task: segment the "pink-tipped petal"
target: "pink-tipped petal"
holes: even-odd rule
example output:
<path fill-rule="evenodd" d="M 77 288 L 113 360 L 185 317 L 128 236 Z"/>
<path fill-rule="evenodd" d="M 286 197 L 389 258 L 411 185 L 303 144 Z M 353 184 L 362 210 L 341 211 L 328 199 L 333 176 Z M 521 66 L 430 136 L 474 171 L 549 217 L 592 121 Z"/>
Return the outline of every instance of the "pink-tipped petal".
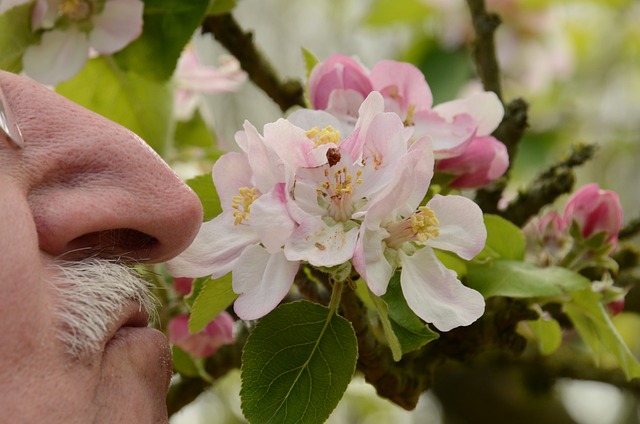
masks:
<path fill-rule="evenodd" d="M 290 289 L 299 267 L 299 263 L 288 261 L 282 252 L 271 255 L 263 248 L 259 246 L 252 246 L 246 250 L 238 261 L 232 276 L 233 291 L 241 295 L 234 302 L 234 309 L 240 318 L 247 320 L 259 319 L 274 309 L 286 295 Z"/>
<path fill-rule="evenodd" d="M 139 0 L 110 0 L 105 2 L 102 12 L 92 18 L 93 28 L 89 35 L 89 42 L 92 47 L 102 54 L 111 54 L 120 50 L 140 36 L 142 32 L 144 3 Z"/>
<path fill-rule="evenodd" d="M 385 98 L 387 106 L 385 110 L 397 113 L 406 120 L 408 111 L 412 108 L 415 110 L 426 110 L 430 109 L 433 101 L 431 92 L 423 73 L 418 68 L 411 64 L 389 60 L 382 60 L 375 65 L 371 71 L 370 77 L 374 89 L 381 92 Z"/>
<path fill-rule="evenodd" d="M 504 115 L 504 108 L 501 102 L 495 93 L 491 92 L 483 92 L 474 94 L 464 99 L 458 99 L 440 104 L 434 107 L 433 110 L 446 119 L 451 120 L 455 116 L 461 114 L 468 114 L 472 116 L 477 124 L 477 135 L 484 136 L 491 134 L 497 127 L 500 123 Z"/>
<path fill-rule="evenodd" d="M 401 281 L 402 291 L 409 307 L 423 320 L 432 324 L 441 331 L 448 331 L 454 328 L 471 324 L 479 318 L 484 312 L 485 303 L 482 295 L 478 292 L 465 286 L 458 280 L 455 272 L 444 267 L 430 248 L 426 247 L 410 256 L 399 250 L 400 260 L 402 264 Z"/>
<path fill-rule="evenodd" d="M 24 72 L 32 78 L 44 84 L 51 85 L 56 85 L 73 77 L 85 64 L 88 56 L 89 44 L 85 33 L 79 31 L 73 27 L 64 31 L 60 30 L 53 30 L 43 33 L 40 44 L 31 46 L 27 48 L 22 60 Z"/>
<path fill-rule="evenodd" d="M 425 205 L 433 210 L 439 222 L 439 235 L 434 239 L 428 240 L 427 244 L 432 247 L 454 252 L 463 259 L 470 260 L 483 249 L 486 241 L 487 233 L 484 223 L 482 211 L 475 202 L 462 196 L 452 195 L 444 196 L 436 195 Z"/>

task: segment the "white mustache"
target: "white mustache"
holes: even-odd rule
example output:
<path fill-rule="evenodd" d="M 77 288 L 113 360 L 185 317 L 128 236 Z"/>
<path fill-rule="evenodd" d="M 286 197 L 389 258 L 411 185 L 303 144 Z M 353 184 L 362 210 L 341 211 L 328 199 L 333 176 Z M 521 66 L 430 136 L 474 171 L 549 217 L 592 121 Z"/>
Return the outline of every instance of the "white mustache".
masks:
<path fill-rule="evenodd" d="M 143 279 L 135 270 L 113 261 L 95 258 L 91 258 L 80 261 L 58 261 L 53 265 L 56 277 L 50 282 L 56 297 L 54 312 L 58 323 L 58 337 L 66 346 L 67 352 L 76 359 L 88 359 L 94 354 L 102 349 L 110 330 L 109 326 L 115 321 L 124 307 L 132 301 L 137 302 L 150 316 L 154 316 L 156 300 L 149 292 L 150 283 Z"/>

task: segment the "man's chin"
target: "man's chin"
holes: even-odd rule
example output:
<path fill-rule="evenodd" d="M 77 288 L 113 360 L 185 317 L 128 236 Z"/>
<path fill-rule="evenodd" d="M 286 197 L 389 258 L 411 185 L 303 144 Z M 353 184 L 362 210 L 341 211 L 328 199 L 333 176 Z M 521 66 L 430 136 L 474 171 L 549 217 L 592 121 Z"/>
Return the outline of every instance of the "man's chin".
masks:
<path fill-rule="evenodd" d="M 150 327 L 136 327 L 122 326 L 106 344 L 103 353 L 101 368 L 101 392 L 98 401 L 107 403 L 111 400 L 117 400 L 117 404 L 108 406 L 116 416 L 108 415 L 111 423 L 115 417 L 120 422 L 126 423 L 130 422 L 138 424 L 149 422 L 159 423 L 166 422 L 166 396 L 172 374 L 172 364 L 170 347 L 166 338 L 162 332 Z"/>

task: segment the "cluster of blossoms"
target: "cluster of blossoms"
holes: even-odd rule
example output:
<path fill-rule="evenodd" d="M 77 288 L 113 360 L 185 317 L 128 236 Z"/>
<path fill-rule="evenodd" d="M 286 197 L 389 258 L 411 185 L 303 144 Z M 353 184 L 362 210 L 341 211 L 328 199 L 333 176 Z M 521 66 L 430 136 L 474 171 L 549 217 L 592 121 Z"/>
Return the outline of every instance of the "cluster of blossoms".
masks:
<path fill-rule="evenodd" d="M 224 211 L 213 220 L 204 223 L 192 245 L 178 257 L 169 262 L 168 269 L 174 276 L 195 277 L 207 275 L 218 278 L 232 271 L 232 288 L 239 296 L 233 307 L 241 319 L 258 319 L 273 310 L 289 291 L 296 275 L 302 265 L 317 267 L 335 278 L 354 268 L 374 295 L 384 295 L 393 274 L 399 269 L 401 288 L 409 307 L 421 318 L 443 331 L 470 324 L 482 315 L 485 306 L 482 295 L 462 284 L 454 271 L 447 269 L 436 257 L 434 249 L 448 250 L 469 261 L 483 248 L 486 238 L 482 212 L 473 201 L 458 195 L 427 197 L 436 159 L 458 157 L 477 139 L 490 138 L 488 134 L 502 118 L 502 108 L 495 96 L 486 93 L 431 109 L 431 95 L 424 77 L 411 65 L 389 61 L 381 62 L 367 75 L 350 59 L 338 55 L 318 66 L 311 75 L 309 86 L 314 110 L 301 109 L 284 119 L 265 125 L 262 134 L 247 121 L 235 138 L 240 150 L 223 155 L 213 166 L 213 180 Z"/>
<path fill-rule="evenodd" d="M 139 37 L 142 32 L 144 3 L 139 0 L 5 0 L 0 5 L 0 14 L 22 4 L 33 3 L 32 9 L 31 28 L 33 32 L 41 33 L 40 43 L 27 48 L 22 60 L 24 73 L 42 83 L 55 85 L 70 78 L 82 69 L 87 60 L 91 49 L 101 54 L 111 54 L 119 51 Z"/>
<path fill-rule="evenodd" d="M 527 239 L 528 260 L 543 266 L 557 265 L 578 271 L 590 267 L 596 266 L 616 270 L 617 264 L 608 256 L 616 250 L 618 242 L 618 234 L 622 228 L 623 218 L 622 207 L 617 193 L 601 189 L 596 183 L 590 183 L 577 190 L 568 200 L 562 213 L 551 211 L 531 220 L 524 229 Z M 594 283 L 593 289 L 602 293 L 610 308 L 619 311 L 624 301 L 625 290 L 614 286 L 607 273 L 602 281 Z"/>

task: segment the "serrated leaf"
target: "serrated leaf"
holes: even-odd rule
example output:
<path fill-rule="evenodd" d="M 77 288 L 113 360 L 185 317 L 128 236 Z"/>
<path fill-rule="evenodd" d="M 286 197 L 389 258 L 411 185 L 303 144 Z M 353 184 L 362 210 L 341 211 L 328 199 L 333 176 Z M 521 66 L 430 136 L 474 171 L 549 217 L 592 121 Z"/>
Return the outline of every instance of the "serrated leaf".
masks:
<path fill-rule="evenodd" d="M 357 340 L 353 329 L 348 321 L 323 306 L 306 301 L 300 301 L 280 306 L 260 320 L 248 338 L 243 351 L 241 372 L 242 386 L 240 394 L 243 412 L 248 422 L 261 424 L 322 423 L 327 419 L 342 397 L 354 373 L 357 357 Z"/>
<path fill-rule="evenodd" d="M 619 334 L 603 304 L 599 295 L 590 289 L 573 292 L 571 301 L 563 305 L 564 309 L 585 343 L 589 346 L 593 353 L 597 364 L 600 356 L 605 352 L 609 352 L 615 357 L 628 379 L 640 377 L 640 365 Z"/>
<path fill-rule="evenodd" d="M 114 58 L 122 69 L 132 70 L 140 74 L 158 81 L 167 81 L 172 75 L 182 51 L 200 25 L 206 13 L 209 4 L 209 0 L 193 0 L 187 1 L 165 0 L 145 0 L 143 19 L 144 31 L 141 36 L 121 51 L 115 54 Z"/>
<path fill-rule="evenodd" d="M 509 221 L 499 216 L 490 214 L 484 214 L 484 221 L 487 231 L 487 240 L 484 248 L 476 258 L 480 260 L 490 258 L 512 259 L 520 261 L 524 256 L 526 245 L 526 241 L 521 229 Z"/>
<path fill-rule="evenodd" d="M 16 73 L 22 71 L 22 57 L 26 49 L 31 45 L 36 43 L 40 37 L 37 34 L 31 31 L 32 3 L 28 3 L 10 9 L 4 13 L 0 15 L 0 69 Z"/>
<path fill-rule="evenodd" d="M 149 80 L 137 74 L 123 71 L 111 58 L 103 56 L 89 60 L 83 69 L 74 78 L 58 85 L 56 91 L 75 102 L 120 124 L 134 132 L 144 139 L 157 152 L 162 156 L 169 136 L 169 128 L 172 110 L 172 95 L 167 85 Z M 110 141 L 105 139 L 105 143 Z"/>
<path fill-rule="evenodd" d="M 208 279 L 204 284 L 197 297 L 193 303 L 189 320 L 189 331 L 192 333 L 197 333 L 213 320 L 216 316 L 229 307 L 239 295 L 232 291 L 232 284 L 231 273 L 215 280 Z"/>
<path fill-rule="evenodd" d="M 468 264 L 467 285 L 483 294 L 485 298 L 496 296 L 501 296 L 518 298 L 551 297 L 565 296 L 574 291 L 590 287 L 590 281 L 579 274 L 564 268 L 556 267 L 539 268 L 532 264 L 519 261 L 497 259 L 482 265 Z"/>
<path fill-rule="evenodd" d="M 214 186 L 211 173 L 207 173 L 193 178 L 186 181 L 186 183 L 198 196 L 202 204 L 204 212 L 204 221 L 208 221 L 219 215 L 222 211 L 220 200 Z"/>
<path fill-rule="evenodd" d="M 526 323 L 536 339 L 540 352 L 544 355 L 549 355 L 554 352 L 560 347 L 562 340 L 562 331 L 558 322 L 554 319 L 546 319 L 541 317 L 540 319 L 526 321 Z"/>

